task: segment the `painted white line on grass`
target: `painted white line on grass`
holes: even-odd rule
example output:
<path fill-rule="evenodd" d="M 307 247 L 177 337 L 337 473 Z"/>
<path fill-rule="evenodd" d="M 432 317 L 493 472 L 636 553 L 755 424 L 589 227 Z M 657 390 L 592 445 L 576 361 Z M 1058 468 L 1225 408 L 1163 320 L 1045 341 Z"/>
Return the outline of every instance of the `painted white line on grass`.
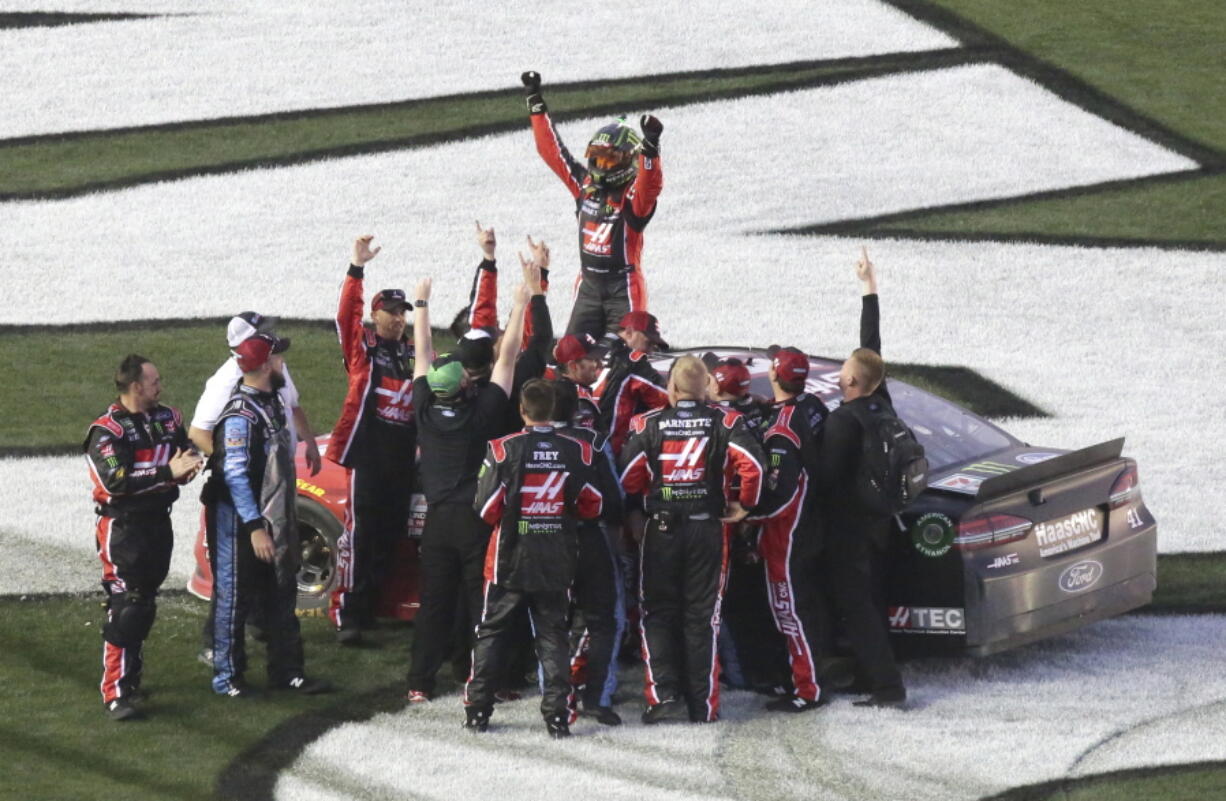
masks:
<path fill-rule="evenodd" d="M 0 32 L 0 73 L 5 76 L 7 113 L 0 117 L 0 137 L 107 128 L 390 101 L 519 86 L 520 72 L 537 68 L 550 83 L 957 47 L 957 41 L 876 0 L 825 0 L 819 3 L 767 0 L 751 4 L 729 0 L 706 0 L 672 5 L 636 0 L 579 7 L 561 0 L 492 4 L 469 1 L 448 3 L 343 0 L 308 5 L 280 0 L 236 4 L 213 0 L 128 4 L 120 10 L 184 14 L 177 17 Z M 19 2 L 5 4 L 37 10 L 116 11 L 114 2 Z"/>
<path fill-rule="evenodd" d="M 636 673 L 624 670 L 621 712 L 631 720 L 613 730 L 581 719 L 570 742 L 554 743 L 546 738 L 535 697 L 497 706 L 488 735 L 472 736 L 459 727 L 464 713 L 457 696 L 333 729 L 308 747 L 277 784 L 276 797 L 298 801 L 343 797 L 352 788 L 362 788 L 364 797 L 463 798 L 488 793 L 494 776 L 499 798 L 544 801 L 576 797 L 663 799 L 822 799 L 905 798 L 923 801 L 974 799 L 1015 786 L 1069 776 L 1079 756 L 1107 738 L 1128 750 L 1115 759 L 1082 760 L 1073 776 L 1123 767 L 1153 766 L 1226 757 L 1226 680 L 1218 669 L 1226 617 L 1131 617 L 1100 623 L 1074 634 L 985 659 L 928 660 L 903 667 L 912 700 L 907 712 L 862 710 L 837 697 L 832 707 L 805 715 L 775 715 L 761 710 L 762 696 L 728 692 L 722 721 L 716 725 L 643 727 L 633 719 L 640 704 Z M 1150 722 L 1169 714 L 1172 726 Z"/>
<path fill-rule="evenodd" d="M 32 323 L 59 318 L 63 287 L 84 281 L 90 288 L 75 311 L 77 321 L 227 315 L 251 306 L 288 316 L 329 318 L 354 235 L 375 232 L 386 251 L 369 271 L 371 281 L 408 286 L 426 270 L 436 276 L 436 309 L 453 310 L 465 304 L 474 252 L 470 237 L 473 217 L 498 228 L 505 264 L 528 232 L 554 243 L 556 287 L 568 286 L 575 270 L 573 201 L 536 155 L 526 121 L 524 131 L 425 149 L 223 176 L 203 177 L 62 201 L 0 204 L 0 281 L 22 300 L 0 310 L 0 323 Z M 784 266 L 758 257 L 763 240 L 729 241 L 726 235 L 989 198 L 1187 169 L 1193 163 L 1070 105 L 1000 67 L 975 66 L 659 111 L 664 123 L 665 188 L 646 238 L 643 264 L 654 306 L 685 299 L 668 297 L 661 280 L 728 282 L 750 274 L 772 281 Z M 579 154 L 601 119 L 562 125 L 564 140 Z M 569 301 L 555 292 L 554 309 L 561 314 Z"/>

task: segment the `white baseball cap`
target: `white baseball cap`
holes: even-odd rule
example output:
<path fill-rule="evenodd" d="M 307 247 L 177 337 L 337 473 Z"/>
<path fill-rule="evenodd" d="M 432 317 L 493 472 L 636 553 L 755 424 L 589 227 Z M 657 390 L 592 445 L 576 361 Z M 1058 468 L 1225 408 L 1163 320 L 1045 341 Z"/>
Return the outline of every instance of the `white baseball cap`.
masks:
<path fill-rule="evenodd" d="M 230 348 L 235 348 L 244 341 L 258 333 L 270 333 L 275 323 L 275 318 L 268 317 L 252 311 L 244 311 L 230 320 L 227 329 L 227 342 Z"/>

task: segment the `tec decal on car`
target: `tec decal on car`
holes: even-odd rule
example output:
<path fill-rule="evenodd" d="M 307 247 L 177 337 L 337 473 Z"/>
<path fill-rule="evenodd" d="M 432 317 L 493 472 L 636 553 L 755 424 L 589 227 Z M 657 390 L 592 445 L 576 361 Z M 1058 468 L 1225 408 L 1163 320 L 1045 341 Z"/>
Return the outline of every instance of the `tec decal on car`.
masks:
<path fill-rule="evenodd" d="M 934 558 L 944 556 L 952 547 L 955 535 L 955 528 L 952 520 L 947 516 L 938 512 L 929 512 L 919 517 L 911 527 L 911 540 L 916 550 L 922 555 Z"/>
<path fill-rule="evenodd" d="M 912 634 L 953 635 L 965 634 L 965 614 L 962 608 L 888 607 L 889 630 L 897 632 Z"/>

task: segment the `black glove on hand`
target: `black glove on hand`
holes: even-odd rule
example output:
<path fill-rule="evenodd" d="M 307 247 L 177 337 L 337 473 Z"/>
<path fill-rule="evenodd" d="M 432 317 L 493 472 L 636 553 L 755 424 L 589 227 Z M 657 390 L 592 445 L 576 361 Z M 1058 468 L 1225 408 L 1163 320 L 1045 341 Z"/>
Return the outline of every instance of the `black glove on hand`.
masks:
<path fill-rule="evenodd" d="M 527 97 L 527 103 L 528 109 L 531 114 L 537 114 L 546 112 L 546 107 L 541 92 L 541 75 L 535 71 L 528 71 L 521 74 L 521 80 L 524 86 Z"/>
<path fill-rule="evenodd" d="M 643 134 L 643 153 L 652 158 L 659 156 L 659 139 L 663 129 L 662 123 L 654 116 L 648 114 L 641 117 L 640 124 Z"/>

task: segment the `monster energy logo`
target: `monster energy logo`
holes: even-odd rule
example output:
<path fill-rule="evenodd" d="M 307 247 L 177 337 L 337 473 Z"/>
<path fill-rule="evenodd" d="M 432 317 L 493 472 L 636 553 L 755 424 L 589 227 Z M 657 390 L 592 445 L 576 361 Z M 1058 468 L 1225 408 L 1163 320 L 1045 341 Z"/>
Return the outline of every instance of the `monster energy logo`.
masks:
<path fill-rule="evenodd" d="M 781 455 L 777 453 L 771 453 L 771 467 L 779 467 L 781 463 Z"/>
<path fill-rule="evenodd" d="M 665 501 L 672 501 L 673 491 L 671 487 L 663 487 L 662 490 L 662 496 Z"/>
<path fill-rule="evenodd" d="M 518 522 L 518 533 L 521 535 L 525 535 L 529 533 L 530 523 L 522 520 Z"/>

